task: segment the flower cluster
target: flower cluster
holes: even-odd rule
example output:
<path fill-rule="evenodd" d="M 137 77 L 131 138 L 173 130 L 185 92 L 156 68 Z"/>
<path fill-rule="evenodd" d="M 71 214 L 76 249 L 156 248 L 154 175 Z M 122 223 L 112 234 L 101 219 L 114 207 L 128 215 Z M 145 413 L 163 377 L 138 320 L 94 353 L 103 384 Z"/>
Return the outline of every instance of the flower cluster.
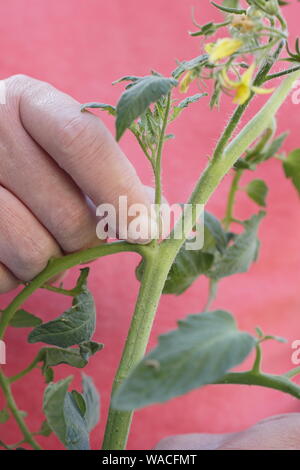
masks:
<path fill-rule="evenodd" d="M 225 16 L 224 21 L 219 23 L 209 23 L 201 26 L 196 23 L 198 31 L 189 34 L 193 36 L 201 36 L 205 38 L 225 29 L 227 34 L 212 41 L 204 41 L 204 54 L 198 58 L 181 63 L 175 72 L 179 70 L 176 77 L 180 79 L 179 88 L 181 93 L 187 93 L 192 82 L 196 81 L 200 83 L 204 80 L 212 79 L 214 83 L 214 90 L 211 100 L 211 107 L 219 104 L 221 93 L 233 93 L 233 102 L 240 105 L 245 104 L 253 93 L 263 94 L 272 92 L 275 88 L 265 88 L 258 86 L 255 80 L 255 72 L 261 65 L 287 38 L 286 24 L 281 12 L 278 0 L 248 0 L 249 7 L 247 9 L 239 8 L 239 1 L 234 2 L 235 8 L 224 6 L 212 2 L 215 7 L 222 11 Z"/>

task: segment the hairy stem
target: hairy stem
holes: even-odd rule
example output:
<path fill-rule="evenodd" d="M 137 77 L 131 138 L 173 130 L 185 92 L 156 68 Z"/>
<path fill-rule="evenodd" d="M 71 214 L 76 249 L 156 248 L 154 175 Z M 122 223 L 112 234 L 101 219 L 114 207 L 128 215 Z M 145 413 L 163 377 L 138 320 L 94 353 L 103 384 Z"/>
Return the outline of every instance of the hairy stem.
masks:
<path fill-rule="evenodd" d="M 218 384 L 230 384 L 251 385 L 260 386 L 273 389 L 278 390 L 282 392 L 287 393 L 299 399 L 300 399 L 300 387 L 291 381 L 285 376 L 268 374 L 264 373 L 257 373 L 253 371 L 246 371 L 248 372 L 229 373 L 224 376 L 221 380 L 216 382 Z"/>
<path fill-rule="evenodd" d="M 41 450 L 40 446 L 34 438 L 27 426 L 20 411 L 17 406 L 12 393 L 9 381 L 0 369 L 0 385 L 3 391 L 4 396 L 7 402 L 7 406 L 11 412 L 24 436 L 24 441 L 31 445 L 32 448 L 36 450 Z"/>
<path fill-rule="evenodd" d="M 236 196 L 237 190 L 238 192 L 239 184 L 240 180 L 243 174 L 243 172 L 240 168 L 239 170 L 235 171 L 232 181 L 228 196 L 227 204 L 225 214 L 224 221 L 223 219 L 224 227 L 227 231 L 228 230 L 232 221 L 234 217 L 233 210 L 234 212 L 234 207 Z"/>
<path fill-rule="evenodd" d="M 43 286 L 50 279 L 60 273 L 74 266 L 90 262 L 100 257 L 122 252 L 136 252 L 142 255 L 148 250 L 146 246 L 130 244 L 126 242 L 113 242 L 90 248 L 84 251 L 78 252 L 59 258 L 51 259 L 45 269 L 34 279 L 17 295 L 6 309 L 2 312 L 0 324 L 0 340 L 4 335 L 7 327 L 16 312 L 20 307 L 29 297 L 34 291 Z"/>

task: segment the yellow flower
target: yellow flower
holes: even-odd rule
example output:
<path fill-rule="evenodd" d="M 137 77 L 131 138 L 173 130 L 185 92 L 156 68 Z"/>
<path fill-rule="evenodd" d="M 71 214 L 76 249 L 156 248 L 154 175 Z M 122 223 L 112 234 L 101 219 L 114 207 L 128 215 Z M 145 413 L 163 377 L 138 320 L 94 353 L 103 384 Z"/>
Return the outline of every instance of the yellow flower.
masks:
<path fill-rule="evenodd" d="M 243 43 L 240 39 L 230 38 L 219 39 L 216 43 L 209 43 L 205 45 L 205 50 L 209 55 L 209 61 L 214 63 L 219 60 L 230 56 L 240 49 Z"/>
<path fill-rule="evenodd" d="M 193 71 L 194 70 L 190 70 L 186 72 L 182 78 L 179 84 L 179 89 L 180 93 L 186 93 L 188 90 L 189 86 L 191 83 L 195 78 Z"/>
<path fill-rule="evenodd" d="M 224 86 L 229 89 L 235 89 L 235 96 L 233 102 L 242 105 L 247 101 L 253 91 L 258 94 L 265 94 L 272 93 L 275 89 L 268 89 L 257 87 L 252 85 L 252 79 L 256 66 L 254 62 L 241 77 L 239 81 L 232 81 L 228 76 L 224 68 L 222 71 L 222 77 L 224 82 Z"/>

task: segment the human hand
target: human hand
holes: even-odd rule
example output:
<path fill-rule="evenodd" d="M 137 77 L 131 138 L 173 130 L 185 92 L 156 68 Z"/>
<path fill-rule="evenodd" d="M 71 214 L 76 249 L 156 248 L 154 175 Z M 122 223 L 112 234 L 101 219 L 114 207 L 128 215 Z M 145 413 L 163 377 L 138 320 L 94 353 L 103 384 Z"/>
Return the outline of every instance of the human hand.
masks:
<path fill-rule="evenodd" d="M 154 450 L 300 450 L 300 413 L 288 413 L 274 416 L 263 420 L 248 429 L 240 432 L 225 434 L 190 434 L 167 437 L 159 442 Z"/>
<path fill-rule="evenodd" d="M 114 205 L 118 214 L 118 196 L 127 196 L 128 206 L 134 203 L 140 203 L 148 207 L 150 203 L 148 194 L 138 177 L 134 169 L 102 122 L 92 113 L 80 111 L 80 103 L 46 83 L 23 75 L 16 75 L 5 80 L 6 94 L 6 104 L 0 104 L 0 144 L 1 148 L 0 171 L 0 293 L 6 292 L 16 287 L 20 281 L 29 281 L 45 267 L 49 258 L 76 251 L 98 244 L 99 240 L 96 236 L 96 216 L 89 199 L 96 205 L 104 202 Z"/>

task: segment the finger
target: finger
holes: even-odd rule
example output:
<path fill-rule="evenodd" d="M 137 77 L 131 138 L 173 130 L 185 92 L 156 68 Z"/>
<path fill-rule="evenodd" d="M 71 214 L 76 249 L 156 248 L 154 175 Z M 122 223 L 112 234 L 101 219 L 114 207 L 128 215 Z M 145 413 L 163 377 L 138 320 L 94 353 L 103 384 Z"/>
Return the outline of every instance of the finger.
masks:
<path fill-rule="evenodd" d="M 1 167 L 1 182 L 26 205 L 41 223 L 45 226 L 65 252 L 77 251 L 99 243 L 96 233 L 96 227 L 97 221 L 95 211 L 87 204 L 85 196 L 66 172 L 62 170 L 48 154 L 39 146 L 34 141 L 20 124 L 13 95 L 17 91 L 11 84 L 7 91 L 8 97 L 6 106 L 0 106 L 1 117 L 0 121 L 1 141 L 0 155 Z"/>
<path fill-rule="evenodd" d="M 262 420 L 250 428 L 242 432 L 238 433 L 232 438 L 224 442 L 219 448 L 219 450 L 300 450 L 300 436 L 299 432 L 300 424 L 300 413 L 291 413 L 278 415 Z"/>
<path fill-rule="evenodd" d="M 3 294 L 8 292 L 16 288 L 20 283 L 13 275 L 4 265 L 0 263 L 0 294 Z"/>
<path fill-rule="evenodd" d="M 24 281 L 28 281 L 32 279 L 46 267 L 48 260 L 52 257 L 57 257 L 61 255 L 61 251 L 53 238 L 26 207 L 17 198 L 4 188 L 0 186 L 0 262 L 6 266 L 13 274 L 16 278 Z"/>
<path fill-rule="evenodd" d="M 169 436 L 163 439 L 153 448 L 156 450 L 215 450 L 227 440 L 233 434 L 186 434 L 182 435 Z"/>
<path fill-rule="evenodd" d="M 126 196 L 128 206 L 138 203 L 145 206 L 150 215 L 150 202 L 146 192 L 133 167 L 102 122 L 92 113 L 80 111 L 80 105 L 76 100 L 47 84 L 29 78 L 29 82 L 23 89 L 20 99 L 20 116 L 25 128 L 41 147 L 54 158 L 57 163 L 70 175 L 83 192 L 89 196 L 95 204 L 108 203 L 113 205 L 118 212 L 119 196 Z"/>

